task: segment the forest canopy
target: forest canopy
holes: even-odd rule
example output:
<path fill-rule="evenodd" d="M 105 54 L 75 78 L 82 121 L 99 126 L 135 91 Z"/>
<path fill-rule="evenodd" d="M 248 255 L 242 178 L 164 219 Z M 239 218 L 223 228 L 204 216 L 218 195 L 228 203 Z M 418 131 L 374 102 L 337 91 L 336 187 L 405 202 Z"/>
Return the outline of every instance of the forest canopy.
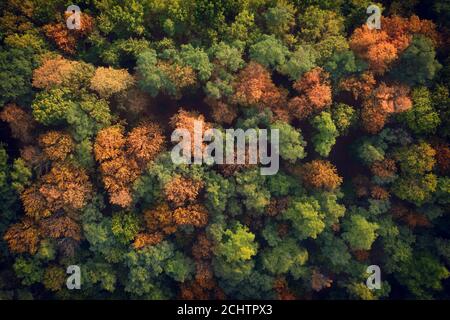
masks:
<path fill-rule="evenodd" d="M 0 6 L 0 299 L 450 299 L 450 41 L 450 7 L 446 0 L 424 1 L 387 0 L 374 3 L 383 11 L 379 29 L 367 25 L 369 1 L 285 0 L 79 0 L 79 21 L 64 0 L 6 0 Z M 279 132 L 279 171 L 273 175 L 260 175 L 261 164 L 176 164 L 171 160 L 172 131 L 183 128 L 191 133 L 199 122 L 203 130 L 237 128 Z M 81 289 L 70 290 L 66 285 L 68 265 L 80 267 Z M 367 267 L 375 265 L 381 269 L 381 288 L 366 287 Z"/>

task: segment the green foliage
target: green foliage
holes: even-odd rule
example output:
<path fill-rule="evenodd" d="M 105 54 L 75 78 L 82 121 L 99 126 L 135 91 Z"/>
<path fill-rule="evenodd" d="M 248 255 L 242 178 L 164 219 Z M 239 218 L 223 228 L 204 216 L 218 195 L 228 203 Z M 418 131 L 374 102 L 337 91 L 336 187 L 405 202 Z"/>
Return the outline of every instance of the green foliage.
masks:
<path fill-rule="evenodd" d="M 128 38 L 135 35 L 142 35 L 145 29 L 144 26 L 144 9 L 141 2 L 134 0 L 124 2 L 115 0 L 111 1 L 100 1 L 96 2 L 97 7 L 103 11 L 98 18 L 98 27 L 104 34 L 112 34 L 120 38 Z"/>
<path fill-rule="evenodd" d="M 278 69 L 286 63 L 287 58 L 289 55 L 289 50 L 282 44 L 280 40 L 276 39 L 273 35 L 263 35 L 261 39 L 256 43 L 249 48 L 249 55 L 251 59 L 268 68 Z"/>
<path fill-rule="evenodd" d="M 405 285 L 417 299 L 432 299 L 434 291 L 439 291 L 443 289 L 441 281 L 448 278 L 450 274 L 446 267 L 440 264 L 438 260 L 429 254 L 424 252 L 418 252 L 403 265 L 398 277 L 399 281 Z"/>
<path fill-rule="evenodd" d="M 120 212 L 122 213 L 117 213 L 113 215 L 111 222 L 112 224 L 111 228 L 112 232 L 119 242 L 124 244 L 128 244 L 132 240 L 133 240 L 136 235 L 140 229 L 140 224 L 137 216 L 131 213 Z"/>
<path fill-rule="evenodd" d="M 68 98 L 68 91 L 63 89 L 56 88 L 48 91 L 44 91 L 37 94 L 35 99 L 32 105 L 34 118 L 39 122 L 47 126 L 61 124 L 66 117 L 67 114 L 70 109 L 75 108 L 74 104 L 75 103 Z"/>
<path fill-rule="evenodd" d="M 367 221 L 367 219 L 360 215 L 354 214 L 349 217 L 343 224 L 343 230 L 342 237 L 349 245 L 352 249 L 357 250 L 369 250 L 377 237 L 378 236 L 376 232 L 379 227 L 378 224 Z"/>
<path fill-rule="evenodd" d="M 243 203 L 249 212 L 254 211 L 257 213 L 261 213 L 265 207 L 269 204 L 270 198 L 270 193 L 264 186 L 265 181 L 265 177 L 261 175 L 259 169 L 252 169 L 243 171 L 236 174 L 236 192 L 244 198 Z"/>
<path fill-rule="evenodd" d="M 11 177 L 12 181 L 11 186 L 19 193 L 21 193 L 26 186 L 28 185 L 30 180 L 32 176 L 32 172 L 30 169 L 23 160 L 22 158 L 19 158 L 14 161 L 13 168 L 11 173 Z"/>
<path fill-rule="evenodd" d="M 211 63 L 207 54 L 203 49 L 198 47 L 196 48 L 190 44 L 181 46 L 180 55 L 179 59 L 180 59 L 183 65 L 191 67 L 195 72 L 196 70 L 199 80 L 203 81 L 207 81 L 210 77 L 213 69 L 213 65 Z"/>
<path fill-rule="evenodd" d="M 340 135 L 346 134 L 351 127 L 355 126 L 357 119 L 357 114 L 355 109 L 348 105 L 343 103 L 340 103 L 332 107 L 332 119 Z"/>
<path fill-rule="evenodd" d="M 330 154 L 331 149 L 336 142 L 336 138 L 339 134 L 337 129 L 335 125 L 329 112 L 323 112 L 313 118 L 311 122 L 312 126 L 318 131 L 313 137 L 312 139 L 314 146 L 315 151 L 319 153 L 322 156 L 326 157 Z"/>
<path fill-rule="evenodd" d="M 256 236 L 248 230 L 248 228 L 238 223 L 233 229 L 226 229 L 223 233 L 222 237 L 222 241 L 217 245 L 215 251 L 217 256 L 223 258 L 226 262 L 231 263 L 246 261 L 251 259 L 257 252 L 257 245 L 254 241 Z"/>
<path fill-rule="evenodd" d="M 280 154 L 281 158 L 290 162 L 294 163 L 298 159 L 302 159 L 306 157 L 306 153 L 304 149 L 307 143 L 304 141 L 300 131 L 286 123 L 281 121 L 276 121 L 271 127 L 272 130 L 275 129 L 279 130 L 279 146 Z"/>
<path fill-rule="evenodd" d="M 43 278 L 44 268 L 43 270 L 42 266 L 39 261 L 35 259 L 22 257 L 18 257 L 15 261 L 13 266 L 14 270 L 17 275 L 21 280 L 22 284 L 26 285 L 30 285 L 41 282 Z"/>
<path fill-rule="evenodd" d="M 326 215 L 322 212 L 318 201 L 312 197 L 304 197 L 293 200 L 286 211 L 283 214 L 283 218 L 291 222 L 296 231 L 296 236 L 300 240 L 308 238 L 316 239 L 319 234 L 324 230 L 325 226 L 324 219 Z"/>
<path fill-rule="evenodd" d="M 345 51 L 337 52 L 324 64 L 324 68 L 331 76 L 332 81 L 337 84 L 340 80 L 353 74 L 357 74 L 363 72 L 367 68 L 367 64 L 363 61 L 355 57 L 355 54 L 350 49 Z"/>
<path fill-rule="evenodd" d="M 21 49 L 0 47 L 0 106 L 3 106 L 6 102 L 22 100 L 21 98 L 26 98 L 23 96 L 31 94 L 31 85 L 32 69 L 37 66 L 33 61 L 31 49 L 27 48 Z"/>
<path fill-rule="evenodd" d="M 435 163 L 434 155 L 436 154 L 435 150 L 428 144 L 424 142 L 420 142 L 420 143 L 400 148 L 396 153 L 396 158 L 403 173 L 408 174 L 423 174 L 432 170 Z"/>
<path fill-rule="evenodd" d="M 418 87 L 412 91 L 413 107 L 409 110 L 405 112 L 400 115 L 401 120 L 405 122 L 409 129 L 411 129 L 414 133 L 419 134 L 427 134 L 435 132 L 440 123 L 440 118 L 436 111 L 433 109 L 430 91 L 424 87 Z"/>
<path fill-rule="evenodd" d="M 175 251 L 173 245 L 166 240 L 154 246 L 150 246 L 138 251 L 130 251 L 125 257 L 126 264 L 129 268 L 128 279 L 124 290 L 138 296 L 146 296 L 152 299 L 158 299 L 167 298 L 167 290 L 161 287 L 161 281 L 164 276 L 169 277 L 182 282 L 189 278 L 193 270 L 193 264 L 191 260 L 179 252 Z"/>
<path fill-rule="evenodd" d="M 308 259 L 308 252 L 303 248 L 298 245 L 295 239 L 290 238 L 283 241 L 277 246 L 263 252 L 261 256 L 263 267 L 271 273 L 275 275 L 285 274 L 289 272 L 296 280 L 306 271 L 304 266 Z"/>
<path fill-rule="evenodd" d="M 270 33 L 280 37 L 284 36 L 295 24 L 295 16 L 296 10 L 292 5 L 282 2 L 278 2 L 276 6 L 268 9 L 266 13 L 263 14 L 269 34 Z"/>
<path fill-rule="evenodd" d="M 396 67 L 393 67 L 392 74 L 397 80 L 412 86 L 425 85 L 430 83 L 441 67 L 440 63 L 435 59 L 436 55 L 432 42 L 428 37 L 418 35 L 420 36 L 414 36 L 410 45 L 403 53 L 400 58 Z"/>
<path fill-rule="evenodd" d="M 299 45 L 295 51 L 290 54 L 288 59 L 286 60 L 285 64 L 279 66 L 277 70 L 278 71 L 283 74 L 289 76 L 290 79 L 294 81 L 300 79 L 303 74 L 313 69 L 316 65 L 317 53 L 312 46 L 308 45 Z"/>
<path fill-rule="evenodd" d="M 437 177 L 433 174 L 427 174 L 423 176 L 407 176 L 401 177 L 395 181 L 392 187 L 392 192 L 399 198 L 415 204 L 419 206 L 431 200 L 432 193 L 436 191 L 437 183 Z"/>

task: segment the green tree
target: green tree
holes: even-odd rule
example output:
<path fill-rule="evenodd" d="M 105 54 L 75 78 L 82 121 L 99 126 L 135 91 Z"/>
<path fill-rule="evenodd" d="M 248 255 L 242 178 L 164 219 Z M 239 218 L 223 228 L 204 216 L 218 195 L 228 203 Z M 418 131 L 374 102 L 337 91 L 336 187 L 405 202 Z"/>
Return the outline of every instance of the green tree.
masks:
<path fill-rule="evenodd" d="M 352 50 L 347 50 L 345 51 L 337 52 L 333 54 L 330 58 L 324 65 L 324 69 L 329 73 L 334 84 L 338 84 L 340 80 L 353 74 L 358 74 L 363 72 L 367 67 L 367 63 L 356 57 Z"/>
<path fill-rule="evenodd" d="M 295 17 L 296 11 L 293 5 L 285 2 L 277 2 L 276 6 L 269 8 L 266 13 L 263 14 L 266 24 L 269 33 L 273 34 L 280 38 L 284 36 L 289 33 L 290 29 L 295 25 Z"/>
<path fill-rule="evenodd" d="M 306 145 L 306 143 L 301 135 L 301 131 L 282 121 L 276 121 L 271 127 L 272 130 L 275 129 L 279 130 L 279 146 L 280 154 L 281 158 L 290 162 L 294 163 L 298 159 L 302 159 L 306 157 L 306 153 L 304 149 Z"/>
<path fill-rule="evenodd" d="M 279 66 L 277 70 L 281 73 L 288 76 L 293 81 L 300 79 L 304 73 L 305 73 L 316 67 L 317 52 L 315 50 L 311 45 L 299 45 L 296 50 L 289 55 L 285 63 Z"/>
<path fill-rule="evenodd" d="M 26 164 L 22 158 L 19 158 L 14 161 L 13 168 L 11 175 L 12 182 L 11 185 L 18 193 L 21 193 L 24 189 L 24 187 L 28 186 L 30 182 L 30 180 L 32 176 L 32 172 L 28 166 Z"/>
<path fill-rule="evenodd" d="M 324 220 L 325 216 L 321 210 L 319 202 L 312 197 L 302 197 L 292 201 L 288 208 L 283 214 L 283 218 L 291 222 L 296 231 L 296 235 L 300 241 L 301 240 L 308 238 L 316 239 L 319 234 L 324 230 L 325 226 Z"/>
<path fill-rule="evenodd" d="M 275 275 L 285 274 L 289 272 L 296 280 L 306 271 L 306 267 L 304 266 L 308 259 L 308 253 L 305 249 L 298 245 L 295 239 L 290 238 L 283 241 L 278 245 L 273 248 L 264 250 L 261 255 L 261 260 L 264 268 L 271 273 Z"/>
<path fill-rule="evenodd" d="M 32 51 L 28 48 L 22 49 L 0 47 L 0 106 L 2 106 L 9 101 L 17 101 L 21 98 L 27 98 L 29 101 L 29 97 L 24 97 L 31 94 L 31 85 L 32 71 L 36 64 L 33 60 Z"/>
<path fill-rule="evenodd" d="M 68 112 L 71 108 L 75 108 L 75 103 L 70 100 L 68 91 L 64 89 L 56 88 L 48 91 L 44 91 L 37 94 L 35 99 L 32 104 L 33 114 L 34 118 L 39 122 L 47 126 L 59 124 L 63 122 Z"/>
<path fill-rule="evenodd" d="M 332 119 L 340 135 L 345 135 L 351 127 L 355 126 L 357 119 L 357 114 L 356 110 L 352 107 L 348 105 L 343 103 L 339 103 L 332 107 Z"/>
<path fill-rule="evenodd" d="M 134 238 L 140 230 L 140 224 L 137 216 L 131 213 L 120 212 L 122 213 L 117 213 L 113 215 L 112 219 L 112 223 L 111 230 L 114 235 L 121 243 L 125 244 L 129 244 Z"/>
<path fill-rule="evenodd" d="M 416 134 L 431 134 L 435 132 L 440 123 L 440 119 L 438 113 L 433 109 L 430 91 L 424 87 L 418 87 L 412 91 L 413 107 L 405 112 L 404 112 L 399 115 L 401 120 Z"/>
<path fill-rule="evenodd" d="M 248 228 L 238 223 L 234 228 L 230 229 L 226 229 L 223 233 L 222 237 L 222 241 L 218 243 L 214 250 L 217 256 L 222 257 L 226 262 L 231 263 L 245 261 L 250 260 L 257 252 L 258 246 L 255 240 L 255 235 L 248 230 Z"/>
<path fill-rule="evenodd" d="M 397 277 L 402 284 L 404 284 L 417 299 L 433 299 L 433 292 L 444 290 L 441 281 L 446 279 L 450 276 L 450 272 L 434 257 L 428 253 L 422 252 L 418 252 L 402 266 L 402 269 Z"/>
<path fill-rule="evenodd" d="M 424 36 L 418 35 L 413 37 L 411 44 L 403 53 L 400 58 L 397 65 L 391 71 L 394 78 L 403 83 L 405 83 L 411 86 L 425 85 L 430 83 L 442 66 L 440 64 L 436 59 L 436 53 L 432 41 Z"/>
<path fill-rule="evenodd" d="M 268 68 L 277 69 L 281 68 L 286 62 L 289 52 L 288 48 L 283 45 L 280 40 L 279 40 L 272 35 L 263 35 L 259 41 L 252 45 L 249 49 L 249 55 L 251 59 Z"/>
<path fill-rule="evenodd" d="M 245 206 L 250 212 L 254 211 L 257 213 L 262 213 L 263 209 L 269 204 L 270 199 L 270 195 L 269 191 L 265 187 L 265 176 L 260 175 L 259 169 L 255 169 L 247 170 L 240 172 L 236 173 L 236 192 L 244 197 L 243 202 Z"/>
<path fill-rule="evenodd" d="M 420 142 L 420 143 L 403 147 L 397 150 L 395 154 L 396 158 L 403 173 L 408 174 L 418 174 L 420 175 L 429 172 L 433 169 L 435 162 L 435 158 L 436 152 L 428 143 L 424 142 Z"/>
<path fill-rule="evenodd" d="M 367 219 L 362 216 L 357 214 L 352 214 L 343 224 L 343 230 L 342 237 L 349 245 L 352 249 L 357 250 L 370 250 L 371 247 L 378 235 L 376 231 L 379 227 L 378 223 L 374 223 L 367 221 Z"/>
<path fill-rule="evenodd" d="M 330 113 L 324 111 L 319 114 L 312 119 L 311 124 L 318 132 L 313 136 L 312 140 L 314 145 L 315 151 L 319 153 L 322 156 L 326 157 L 330 154 L 331 149 L 336 142 L 336 138 L 338 135 L 338 131 L 333 121 Z"/>
<path fill-rule="evenodd" d="M 392 187 L 392 192 L 399 198 L 410 202 L 415 204 L 419 206 L 431 200 L 432 194 L 436 191 L 437 185 L 437 177 L 432 173 L 421 176 L 403 176 L 397 179 L 394 183 Z"/>

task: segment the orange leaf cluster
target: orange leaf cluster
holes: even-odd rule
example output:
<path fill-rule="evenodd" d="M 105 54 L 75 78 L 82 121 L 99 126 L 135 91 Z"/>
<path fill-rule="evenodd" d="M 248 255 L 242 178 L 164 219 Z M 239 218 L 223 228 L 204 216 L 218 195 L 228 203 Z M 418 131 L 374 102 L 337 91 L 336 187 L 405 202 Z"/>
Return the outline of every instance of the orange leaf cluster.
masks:
<path fill-rule="evenodd" d="M 178 207 L 183 205 L 188 202 L 192 202 L 196 200 L 200 192 L 204 185 L 202 181 L 185 178 L 181 176 L 177 176 L 170 180 L 164 187 L 164 192 L 167 200 L 171 202 Z"/>
<path fill-rule="evenodd" d="M 366 24 L 359 28 L 355 29 L 349 41 L 350 48 L 359 56 L 368 62 L 371 70 L 377 74 L 384 74 L 389 67 L 409 45 L 412 39 L 413 34 L 423 34 L 430 37 L 437 44 L 439 37 L 435 29 L 435 25 L 431 21 L 425 20 L 420 20 L 417 16 L 413 16 L 408 19 L 396 16 L 391 17 L 382 17 L 382 29 L 378 30 L 374 29 L 370 30 Z"/>
<path fill-rule="evenodd" d="M 76 50 L 77 39 L 74 32 L 72 34 L 65 24 L 61 23 L 56 23 L 54 24 L 47 24 L 42 27 L 47 37 L 51 39 L 56 45 L 59 49 L 68 54 L 74 54 Z"/>
<path fill-rule="evenodd" d="M 206 225 L 208 221 L 208 213 L 206 209 L 203 205 L 199 204 L 193 204 L 185 207 L 180 207 L 175 210 L 173 215 L 176 223 L 180 225 L 192 225 L 196 227 L 202 227 Z"/>
<path fill-rule="evenodd" d="M 295 117 L 301 120 L 316 112 L 321 111 L 332 103 L 332 91 L 329 79 L 329 74 L 319 67 L 316 67 L 303 75 L 303 77 L 296 81 L 293 86 L 296 91 L 300 94 L 289 101 L 288 108 Z"/>
<path fill-rule="evenodd" d="M 385 189 L 379 186 L 376 185 L 371 188 L 371 197 L 378 200 L 385 200 L 389 199 L 390 196 L 388 191 Z"/>
<path fill-rule="evenodd" d="M 190 133 L 191 139 L 191 151 L 194 156 L 195 148 L 194 139 L 195 129 L 194 125 L 196 121 L 200 123 L 202 128 L 201 131 L 201 135 L 203 136 L 206 130 L 211 129 L 211 124 L 205 121 L 205 117 L 203 115 L 193 111 L 186 111 L 181 107 L 178 112 L 170 119 L 170 125 L 175 129 L 182 129 L 186 130 Z M 202 143 L 201 151 L 203 151 L 207 144 Z M 200 132 L 197 133 L 200 134 Z"/>
<path fill-rule="evenodd" d="M 39 226 L 41 231 L 44 236 L 56 239 L 66 238 L 70 238 L 76 241 L 81 241 L 81 228 L 79 224 L 68 216 L 64 216 L 54 217 L 53 216 L 47 219 L 41 220 Z"/>
<path fill-rule="evenodd" d="M 450 171 L 450 149 L 448 144 L 443 142 L 433 143 L 433 149 L 435 149 L 436 153 L 435 157 L 437 165 L 440 171 L 444 174 L 448 174 Z"/>
<path fill-rule="evenodd" d="M 163 61 L 157 61 L 157 68 L 167 76 L 169 80 L 173 83 L 178 90 L 194 85 L 196 82 L 196 75 L 194 71 L 191 67 L 187 66 L 182 66 L 177 64 L 173 64 Z"/>
<path fill-rule="evenodd" d="M 231 105 L 224 103 L 224 102 L 212 99 L 206 99 L 205 102 L 211 107 L 212 111 L 212 118 L 213 118 L 215 122 L 224 124 L 231 125 L 233 122 L 237 117 L 237 111 L 235 107 Z"/>
<path fill-rule="evenodd" d="M 135 238 L 133 243 L 133 247 L 136 249 L 141 249 L 148 246 L 152 246 L 157 244 L 161 242 L 162 241 L 164 236 L 160 233 L 139 233 Z"/>
<path fill-rule="evenodd" d="M 288 284 L 285 278 L 283 277 L 278 277 L 274 282 L 274 288 L 277 293 L 277 299 L 280 300 L 296 300 L 296 296 L 291 292 L 288 286 Z"/>
<path fill-rule="evenodd" d="M 270 202 L 266 209 L 266 213 L 270 216 L 276 216 L 280 214 L 287 209 L 288 204 L 289 202 L 289 198 L 285 197 L 283 198 L 271 198 Z"/>
<path fill-rule="evenodd" d="M 302 166 L 302 180 L 305 186 L 309 188 L 316 189 L 334 190 L 340 186 L 343 180 L 337 173 L 337 171 L 334 165 L 328 161 L 322 160 L 314 160 Z"/>
<path fill-rule="evenodd" d="M 26 145 L 28 146 L 23 147 L 20 151 L 21 158 L 27 163 L 29 167 L 32 167 L 37 166 L 46 160 L 44 154 L 43 154 L 41 149 L 36 146 L 30 145 Z"/>
<path fill-rule="evenodd" d="M 83 12 L 80 16 L 80 29 L 76 29 L 72 30 L 68 29 L 66 23 L 61 22 L 57 23 L 44 25 L 42 28 L 48 38 L 55 42 L 56 46 L 61 50 L 69 54 L 74 54 L 76 50 L 77 41 L 82 37 L 86 36 L 93 30 L 94 24 L 94 19 L 88 15 Z M 66 19 L 71 15 L 66 12 Z"/>
<path fill-rule="evenodd" d="M 365 72 L 359 76 L 352 76 L 348 78 L 342 80 L 339 85 L 342 90 L 350 92 L 353 96 L 357 101 L 360 97 L 364 99 L 368 97 L 373 90 L 376 84 L 376 81 L 372 72 Z"/>
<path fill-rule="evenodd" d="M 61 209 L 71 211 L 81 209 L 86 203 L 92 192 L 92 186 L 87 175 L 83 169 L 75 167 L 73 165 L 61 163 L 56 163 L 52 168 L 49 173 L 45 174 L 39 181 L 27 189 L 20 195 L 27 215 L 36 219 L 47 217 Z"/>
<path fill-rule="evenodd" d="M 390 210 L 391 214 L 396 218 L 402 221 L 412 229 L 416 228 L 417 227 L 430 227 L 431 225 L 430 221 L 428 219 L 425 215 L 415 212 L 414 212 L 402 205 L 398 204 L 393 206 Z"/>
<path fill-rule="evenodd" d="M 116 93 L 122 92 L 128 89 L 134 83 L 134 79 L 129 73 L 126 69 L 115 69 L 111 67 L 98 67 L 95 71 L 94 75 L 90 81 L 90 89 L 98 93 L 100 97 L 107 98 Z"/>
<path fill-rule="evenodd" d="M 192 247 L 192 253 L 193 257 L 197 260 L 206 259 L 210 259 L 212 256 L 212 243 L 207 237 L 205 233 L 200 233 L 197 237 L 197 238 Z"/>
<path fill-rule="evenodd" d="M 131 187 L 132 183 L 138 178 L 148 161 L 152 160 L 163 147 L 164 139 L 160 128 L 156 124 L 150 123 L 145 123 L 132 130 L 128 137 L 124 137 L 123 128 L 119 126 L 114 126 L 103 129 L 98 134 L 94 146 L 95 159 L 99 162 L 104 184 L 109 193 L 111 203 L 124 207 L 128 207 L 132 203 Z"/>
<path fill-rule="evenodd" d="M 368 250 L 354 250 L 353 253 L 354 257 L 360 262 L 363 262 L 368 260 L 370 255 L 370 251 Z"/>
<path fill-rule="evenodd" d="M 188 300 L 208 300 L 212 299 L 217 300 L 221 300 L 225 299 L 225 295 L 221 288 L 218 287 L 217 283 L 213 277 L 213 272 L 210 263 L 205 262 L 196 262 L 196 273 L 194 281 L 187 282 L 180 285 L 180 298 Z"/>
<path fill-rule="evenodd" d="M 34 225 L 32 219 L 26 218 L 18 223 L 14 224 L 9 227 L 5 233 L 3 238 L 8 244 L 10 250 L 15 253 L 28 253 L 33 254 L 37 251 L 39 243 L 40 234 L 38 228 Z"/>
<path fill-rule="evenodd" d="M 32 82 L 33 87 L 41 89 L 48 89 L 52 87 L 57 86 L 70 81 L 70 78 L 74 71 L 77 62 L 68 60 L 60 56 L 53 58 L 48 58 L 43 61 L 42 65 L 33 71 L 33 75 Z"/>
<path fill-rule="evenodd" d="M 26 112 L 21 108 L 15 104 L 9 104 L 5 106 L 0 114 L 0 119 L 8 123 L 11 129 L 12 136 L 17 139 L 24 143 L 30 143 L 33 139 L 33 135 L 36 124 L 31 114 Z"/>
<path fill-rule="evenodd" d="M 388 86 L 384 83 L 381 83 L 363 103 L 363 109 L 362 107 L 361 117 L 364 129 L 368 132 L 374 134 L 380 131 L 384 126 L 389 114 L 397 112 L 404 112 L 412 107 L 412 102 L 409 96 L 410 91 L 408 87 L 403 85 L 396 85 Z"/>
<path fill-rule="evenodd" d="M 144 219 L 146 223 L 147 229 L 152 233 L 161 233 L 165 235 L 171 234 L 175 232 L 177 227 L 173 216 L 173 212 L 166 203 L 164 203 L 159 205 L 155 208 L 150 210 L 146 210 L 144 213 Z"/>
<path fill-rule="evenodd" d="M 40 135 L 39 140 L 39 144 L 43 150 L 44 153 L 49 160 L 56 161 L 61 161 L 65 159 L 74 149 L 74 143 L 70 134 L 58 131 L 49 131 L 44 134 Z"/>
<path fill-rule="evenodd" d="M 240 71 L 233 86 L 234 86 L 235 93 L 231 99 L 233 103 L 236 103 L 245 106 L 256 106 L 262 109 L 266 107 L 273 109 L 284 105 L 286 98 L 286 93 L 275 86 L 271 79 L 269 71 L 259 64 L 251 61 L 245 68 Z"/>
<path fill-rule="evenodd" d="M 393 159 L 386 158 L 380 161 L 376 161 L 372 164 L 370 169 L 373 175 L 382 178 L 389 178 L 393 177 L 396 173 L 397 170 L 395 162 Z"/>
<path fill-rule="evenodd" d="M 141 167 L 146 165 L 150 161 L 151 161 L 162 151 L 164 144 L 164 137 L 161 130 L 160 126 L 155 123 L 151 122 L 145 122 L 140 125 L 132 130 L 128 135 L 127 140 L 127 152 L 136 159 L 136 160 Z"/>

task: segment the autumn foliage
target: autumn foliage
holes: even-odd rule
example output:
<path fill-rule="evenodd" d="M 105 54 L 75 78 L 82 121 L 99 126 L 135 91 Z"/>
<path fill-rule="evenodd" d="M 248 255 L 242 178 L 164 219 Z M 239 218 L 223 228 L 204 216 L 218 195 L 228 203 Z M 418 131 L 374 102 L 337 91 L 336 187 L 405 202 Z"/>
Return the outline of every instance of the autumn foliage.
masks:
<path fill-rule="evenodd" d="M 276 109 L 282 106 L 285 101 L 285 92 L 284 92 L 275 86 L 271 79 L 270 74 L 263 66 L 255 62 L 250 62 L 245 68 L 240 71 L 235 82 L 234 87 L 235 92 L 232 98 L 232 102 L 245 106 L 255 106 L 261 109 L 267 107 L 272 109 Z"/>
<path fill-rule="evenodd" d="M 51 169 L 49 173 L 45 174 L 39 181 L 23 191 L 21 196 L 26 214 L 31 217 L 38 219 L 49 216 L 62 209 L 68 212 L 80 209 L 86 204 L 92 193 L 92 187 L 88 176 L 84 170 L 65 163 L 56 163 Z"/>
<path fill-rule="evenodd" d="M 39 144 L 43 150 L 45 155 L 49 160 L 56 161 L 61 161 L 66 159 L 67 155 L 71 153 L 74 149 L 74 143 L 71 136 L 67 133 L 56 131 L 50 131 L 39 136 Z"/>
<path fill-rule="evenodd" d="M 301 170 L 302 174 L 302 180 L 305 185 L 310 188 L 317 189 L 333 190 L 339 187 L 343 180 L 337 173 L 337 171 L 334 165 L 327 161 L 321 160 L 315 160 L 303 165 Z"/>
<path fill-rule="evenodd" d="M 203 185 L 201 181 L 189 179 L 184 178 L 180 176 L 176 176 L 164 186 L 164 192 L 167 200 L 174 204 L 177 207 L 181 206 L 187 202 L 192 202 L 196 200 Z"/>
<path fill-rule="evenodd" d="M 124 207 L 128 207 L 132 202 L 131 189 L 132 183 L 137 179 L 144 168 L 147 162 L 151 161 L 163 149 L 164 140 L 160 128 L 156 124 L 148 122 L 132 130 L 127 137 L 124 134 L 124 129 L 119 126 L 108 127 L 102 130 L 98 133 L 94 147 L 95 158 L 100 164 L 104 184 L 110 195 L 110 199 L 111 203 Z"/>
<path fill-rule="evenodd" d="M 298 93 L 298 95 L 290 100 L 288 106 L 291 113 L 297 118 L 301 120 L 307 118 L 311 114 L 319 112 L 331 104 L 332 100 L 332 92 L 328 74 L 323 69 L 318 67 L 304 74 L 303 77 L 296 81 L 293 86 Z"/>
<path fill-rule="evenodd" d="M 17 224 L 11 225 L 5 233 L 3 238 L 7 242 L 9 247 L 12 252 L 21 253 L 28 253 L 33 254 L 37 252 L 40 236 L 38 228 L 33 223 L 32 219 L 26 218 Z"/>
<path fill-rule="evenodd" d="M 428 36 L 437 43 L 439 41 L 439 37 L 435 29 L 435 25 L 431 21 L 425 20 L 420 20 L 416 15 L 409 18 L 403 18 L 396 16 L 392 17 L 382 17 L 381 23 L 384 27 L 380 30 L 375 29 L 370 30 L 366 24 L 356 29 L 351 36 L 349 44 L 351 49 L 359 56 L 368 62 L 372 71 L 376 74 L 384 74 L 392 64 L 410 44 L 413 34 L 423 34 Z"/>
<path fill-rule="evenodd" d="M 13 137 L 20 140 L 24 143 L 30 143 L 33 139 L 34 130 L 36 126 L 36 122 L 30 113 L 28 113 L 22 108 L 15 104 L 7 104 L 0 113 L 0 119 L 8 123 L 11 129 Z"/>
<path fill-rule="evenodd" d="M 128 88 L 133 85 L 134 81 L 133 77 L 129 74 L 127 70 L 123 69 L 114 69 L 110 67 L 106 68 L 104 67 L 100 67 L 96 69 L 93 77 L 90 81 L 90 88 L 94 91 L 98 93 L 101 97 L 108 98 L 113 94 L 125 91 Z"/>

